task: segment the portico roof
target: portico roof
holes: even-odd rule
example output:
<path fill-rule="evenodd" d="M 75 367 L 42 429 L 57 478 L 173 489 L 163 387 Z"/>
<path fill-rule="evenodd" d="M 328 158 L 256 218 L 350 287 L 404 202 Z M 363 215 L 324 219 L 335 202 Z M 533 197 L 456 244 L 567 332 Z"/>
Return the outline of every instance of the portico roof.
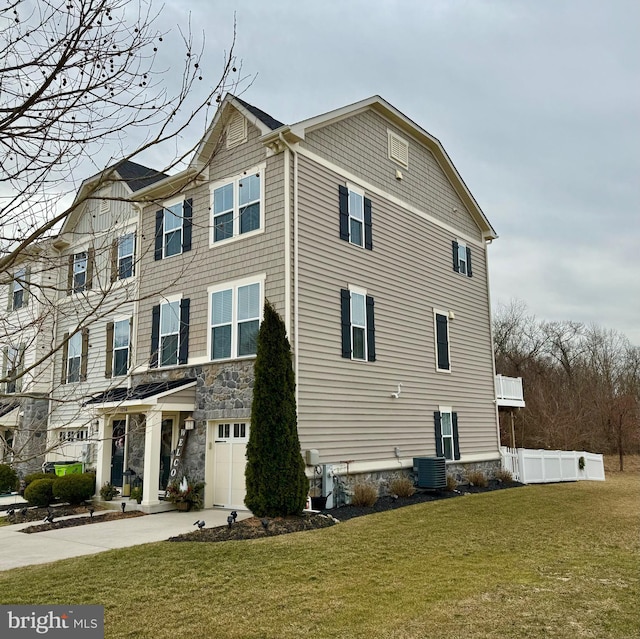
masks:
<path fill-rule="evenodd" d="M 117 387 L 100 393 L 87 400 L 83 405 L 98 408 L 124 407 L 157 404 L 159 400 L 180 390 L 195 387 L 197 381 L 191 377 L 186 379 L 155 382 L 140 384 L 134 387 Z"/>

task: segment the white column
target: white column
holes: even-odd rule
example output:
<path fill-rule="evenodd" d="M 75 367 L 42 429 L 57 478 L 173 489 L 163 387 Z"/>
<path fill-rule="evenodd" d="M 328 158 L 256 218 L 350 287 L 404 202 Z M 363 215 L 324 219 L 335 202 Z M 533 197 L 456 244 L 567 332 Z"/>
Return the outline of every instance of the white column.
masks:
<path fill-rule="evenodd" d="M 98 418 L 98 425 L 96 457 L 96 494 L 98 495 L 101 488 L 105 483 L 110 481 L 111 475 L 112 437 L 112 428 L 107 417 L 101 414 Z"/>
<path fill-rule="evenodd" d="M 145 440 L 143 487 L 143 495 L 142 506 L 147 507 L 156 505 L 160 503 L 158 496 L 159 484 L 160 462 L 162 414 L 161 410 L 150 410 L 146 415 Z"/>

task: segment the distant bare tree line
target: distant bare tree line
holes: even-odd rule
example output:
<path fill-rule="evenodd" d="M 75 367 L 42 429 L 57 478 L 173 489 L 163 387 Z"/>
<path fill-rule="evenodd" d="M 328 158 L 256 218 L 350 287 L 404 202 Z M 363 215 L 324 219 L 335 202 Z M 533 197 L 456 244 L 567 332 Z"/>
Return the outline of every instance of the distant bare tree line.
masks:
<path fill-rule="evenodd" d="M 624 463 L 624 454 L 640 453 L 640 348 L 632 345 L 624 335 L 616 331 L 572 321 L 543 321 L 530 314 L 522 301 L 512 301 L 509 305 L 499 307 L 494 314 L 494 344 L 497 374 L 523 378 L 526 408 L 517 410 L 515 416 L 515 438 L 517 447 L 584 450 L 618 455 L 621 471 Z M 507 419 L 501 419 L 502 443 L 511 443 L 510 426 Z"/>

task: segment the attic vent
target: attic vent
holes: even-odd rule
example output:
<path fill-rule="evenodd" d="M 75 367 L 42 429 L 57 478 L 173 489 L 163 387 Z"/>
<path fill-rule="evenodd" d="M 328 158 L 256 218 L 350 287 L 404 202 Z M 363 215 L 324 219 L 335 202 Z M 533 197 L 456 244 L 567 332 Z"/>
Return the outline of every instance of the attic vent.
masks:
<path fill-rule="evenodd" d="M 227 128 L 227 137 L 226 144 L 227 148 L 230 148 L 246 141 L 247 133 L 246 119 L 238 112 L 236 112 L 231 119 Z"/>
<path fill-rule="evenodd" d="M 417 482 L 418 488 L 426 488 L 437 489 L 446 488 L 447 483 L 445 457 L 422 457 L 413 459 L 413 469 Z"/>
<path fill-rule="evenodd" d="M 392 132 L 388 130 L 388 148 L 389 158 L 408 169 L 409 149 L 409 145 L 407 141 L 399 137 Z"/>
<path fill-rule="evenodd" d="M 99 191 L 98 196 L 102 198 L 100 201 L 100 214 L 104 214 L 110 211 L 110 200 L 105 197 L 109 195 L 109 189 L 103 189 Z"/>

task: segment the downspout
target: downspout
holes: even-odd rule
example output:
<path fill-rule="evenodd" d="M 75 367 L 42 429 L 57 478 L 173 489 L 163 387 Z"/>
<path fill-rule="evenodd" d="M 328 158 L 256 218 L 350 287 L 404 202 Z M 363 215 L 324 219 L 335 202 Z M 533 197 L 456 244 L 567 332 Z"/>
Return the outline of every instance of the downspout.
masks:
<path fill-rule="evenodd" d="M 496 425 L 496 430 L 498 453 L 500 453 L 501 442 L 500 433 L 500 428 L 499 411 L 496 394 L 495 385 L 496 376 L 495 359 L 494 337 L 492 315 L 491 297 L 489 281 L 489 265 L 488 244 L 492 243 L 492 239 L 485 241 L 485 266 L 488 308 L 488 315 L 490 335 L 491 358 L 493 378 L 492 384 L 493 388 L 494 406 Z"/>
<path fill-rule="evenodd" d="M 289 152 L 293 155 L 294 163 L 294 170 L 293 183 L 294 189 L 293 200 L 293 232 L 294 236 L 293 265 L 294 272 L 293 279 L 293 329 L 294 351 L 294 365 L 296 406 L 299 406 L 299 385 L 298 381 L 299 361 L 299 328 L 298 313 L 299 303 L 298 282 L 299 278 L 298 255 L 299 250 L 298 235 L 298 155 L 285 139 L 282 132 L 279 132 L 279 139 Z M 285 278 L 285 282 L 290 281 L 290 259 L 291 259 L 289 242 L 287 242 L 287 247 L 285 247 L 285 265 L 286 271 Z M 289 171 L 288 154 L 285 164 L 286 173 L 285 180 L 285 202 L 287 202 L 289 197 Z M 290 291 L 286 298 L 290 300 Z M 291 311 L 288 318 L 291 322 Z M 287 264 L 287 256 L 289 256 L 289 263 Z M 286 223 L 285 228 L 290 228 Z M 285 293 L 287 287 L 285 283 Z M 285 302 L 285 310 L 287 303 Z"/>

